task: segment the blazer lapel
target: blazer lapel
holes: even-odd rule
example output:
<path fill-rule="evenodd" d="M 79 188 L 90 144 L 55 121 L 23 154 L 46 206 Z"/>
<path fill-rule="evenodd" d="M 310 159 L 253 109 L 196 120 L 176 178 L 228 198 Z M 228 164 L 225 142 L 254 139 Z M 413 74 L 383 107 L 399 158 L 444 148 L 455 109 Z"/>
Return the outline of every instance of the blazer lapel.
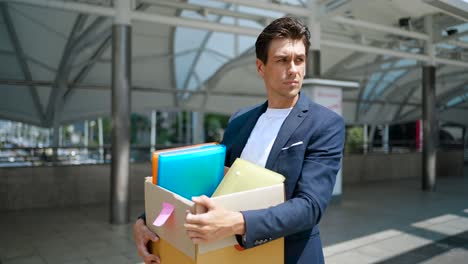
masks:
<path fill-rule="evenodd" d="M 272 169 L 275 162 L 281 150 L 285 145 L 293 133 L 302 122 L 307 114 L 309 107 L 308 102 L 305 96 L 300 96 L 298 101 L 289 114 L 282 125 L 279 131 L 275 141 L 273 145 L 266 163 L 265 168 Z"/>
<path fill-rule="evenodd" d="M 255 125 L 258 119 L 265 111 L 267 107 L 267 101 L 265 103 L 252 110 L 244 125 L 240 127 L 239 132 L 234 142 L 236 142 L 232 147 L 232 151 L 230 157 L 230 164 L 232 164 L 236 158 L 240 157 L 240 156 Z"/>

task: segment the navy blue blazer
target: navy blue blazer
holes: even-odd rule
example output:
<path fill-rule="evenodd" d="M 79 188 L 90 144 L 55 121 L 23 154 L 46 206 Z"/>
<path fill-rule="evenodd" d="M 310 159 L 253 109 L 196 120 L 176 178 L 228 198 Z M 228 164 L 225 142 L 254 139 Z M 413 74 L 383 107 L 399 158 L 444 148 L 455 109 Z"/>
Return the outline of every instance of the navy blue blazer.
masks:
<path fill-rule="evenodd" d="M 281 237 L 285 237 L 285 264 L 299 264 L 324 263 L 323 251 L 319 233 L 318 224 L 324 212 L 331 197 L 337 173 L 340 167 L 345 136 L 344 121 L 340 116 L 328 109 L 313 102 L 301 93 L 298 101 L 285 120 L 279 131 L 266 163 L 266 168 L 277 172 L 286 177 L 285 184 L 286 202 L 266 209 L 247 211 L 242 212 L 245 219 L 246 235 L 243 247 L 250 248 Z M 239 157 L 258 119 L 267 110 L 267 101 L 263 104 L 249 109 L 241 110 L 232 116 L 224 134 L 222 142 L 226 147 L 226 166 L 230 167 L 234 160 Z"/>

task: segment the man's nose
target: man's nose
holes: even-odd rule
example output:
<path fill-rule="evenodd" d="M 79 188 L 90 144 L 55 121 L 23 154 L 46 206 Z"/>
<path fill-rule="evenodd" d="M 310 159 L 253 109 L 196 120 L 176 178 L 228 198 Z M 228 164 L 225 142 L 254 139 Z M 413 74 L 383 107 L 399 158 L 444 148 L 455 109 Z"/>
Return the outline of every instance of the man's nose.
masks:
<path fill-rule="evenodd" d="M 295 65 L 294 61 L 291 61 L 289 64 L 288 70 L 288 74 L 291 75 L 296 75 L 298 71 L 297 65 Z"/>

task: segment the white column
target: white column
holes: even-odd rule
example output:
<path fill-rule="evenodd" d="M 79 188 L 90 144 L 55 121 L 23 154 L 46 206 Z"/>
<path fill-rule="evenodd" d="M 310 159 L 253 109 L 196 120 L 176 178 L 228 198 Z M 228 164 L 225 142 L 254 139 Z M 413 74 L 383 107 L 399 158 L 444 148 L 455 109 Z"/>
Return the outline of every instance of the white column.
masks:
<path fill-rule="evenodd" d="M 192 112 L 186 111 L 186 123 L 185 138 L 185 142 L 186 144 L 190 144 L 193 143 L 192 136 L 191 137 L 192 127 L 191 122 Z"/>
<path fill-rule="evenodd" d="M 323 87 L 315 85 L 310 85 L 312 86 L 302 88 L 311 99 L 315 102 L 333 111 L 342 117 L 342 89 L 339 87 Z M 342 193 L 342 169 L 337 174 L 335 183 L 332 195 L 335 197 L 339 197 Z"/>
<path fill-rule="evenodd" d="M 204 125 L 205 113 L 203 112 L 194 112 L 192 115 L 192 123 L 193 139 L 193 143 L 196 144 L 203 143 L 204 141 L 205 136 Z"/>
<path fill-rule="evenodd" d="M 112 27 L 112 94 L 111 98 L 112 102 L 112 151 L 111 172 L 110 221 L 114 224 L 125 224 L 129 222 L 130 204 L 129 206 L 130 190 L 129 178 L 130 170 L 130 124 L 131 102 L 131 28 L 130 16 L 132 9 L 132 5 L 133 1 L 125 0 L 115 0 L 114 3 L 116 14 L 114 23 Z M 103 141 L 100 138 L 100 146 Z M 101 138 L 102 132 L 99 133 Z"/>
<path fill-rule="evenodd" d="M 368 152 L 368 126 L 369 125 L 365 124 L 363 126 L 363 148 L 364 154 L 367 154 Z"/>
<path fill-rule="evenodd" d="M 468 161 L 468 126 L 465 126 L 464 129 L 464 134 L 463 132 L 464 136 L 464 161 Z"/>
<path fill-rule="evenodd" d="M 88 154 L 89 140 L 89 122 L 90 121 L 86 120 L 84 122 L 84 133 L 83 138 L 84 152 L 86 156 L 86 158 L 88 158 Z"/>
<path fill-rule="evenodd" d="M 59 147 L 63 146 L 63 126 L 59 126 L 58 129 L 58 145 L 55 147 Z"/>
<path fill-rule="evenodd" d="M 384 127 L 383 140 L 383 149 L 384 153 L 388 153 L 389 151 L 389 126 L 387 123 Z"/>
<path fill-rule="evenodd" d="M 319 19 L 319 6 L 316 0 L 308 0 L 308 9 L 310 10 L 310 14 L 308 18 L 308 27 L 311 34 L 311 40 L 310 38 L 311 44 L 310 49 L 308 55 L 306 69 L 306 75 L 308 78 L 317 77 L 321 76 L 321 53 L 320 49 L 321 35 L 321 27 Z"/>
<path fill-rule="evenodd" d="M 177 140 L 180 145 L 183 141 L 183 123 L 184 125 L 183 118 L 183 112 L 179 110 L 177 114 Z"/>
<path fill-rule="evenodd" d="M 84 121 L 84 126 L 83 145 L 87 148 L 89 145 L 89 121 L 87 120 Z"/>
<path fill-rule="evenodd" d="M 436 79 L 435 54 L 435 46 L 432 42 L 434 31 L 433 27 L 434 25 L 432 16 L 430 15 L 425 17 L 424 24 L 426 33 L 430 36 L 430 40 L 426 41 L 425 52 L 429 55 L 430 60 L 427 64 L 423 66 L 422 75 L 422 102 L 423 132 L 424 130 L 422 161 L 423 170 L 422 181 L 422 189 L 425 191 L 435 191 L 436 175 L 438 139 L 439 139 L 437 114 L 436 99 Z"/>
<path fill-rule="evenodd" d="M 102 118 L 98 118 L 98 138 L 99 148 L 100 160 L 103 161 L 104 161 L 104 151 L 103 134 L 103 129 Z"/>

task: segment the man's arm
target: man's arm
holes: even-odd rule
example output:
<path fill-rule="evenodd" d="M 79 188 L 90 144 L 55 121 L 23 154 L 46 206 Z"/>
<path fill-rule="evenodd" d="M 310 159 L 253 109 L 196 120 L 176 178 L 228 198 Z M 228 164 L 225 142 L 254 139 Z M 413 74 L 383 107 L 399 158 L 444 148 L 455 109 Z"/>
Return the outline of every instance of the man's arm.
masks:
<path fill-rule="evenodd" d="M 241 244 L 247 248 L 256 246 L 255 241 L 268 241 L 310 229 L 318 223 L 325 210 L 333 190 L 336 175 L 340 167 L 344 137 L 344 121 L 339 117 L 330 119 L 322 126 L 325 127 L 317 137 L 313 139 L 307 148 L 307 154 L 302 165 L 302 172 L 298 181 L 292 198 L 282 204 L 265 209 L 245 211 L 236 216 L 239 212 L 228 211 L 217 206 L 213 201 L 206 197 L 201 200 L 195 198 L 194 202 L 209 208 L 208 213 L 197 215 L 187 214 L 186 225 L 189 237 L 195 242 L 209 242 L 233 235 L 245 235 Z M 235 228 L 243 225 L 242 229 Z"/>
<path fill-rule="evenodd" d="M 306 152 L 302 166 L 302 170 L 293 193 L 292 198 L 281 204 L 270 208 L 257 210 L 246 211 L 242 212 L 245 220 L 246 234 L 244 246 L 248 248 L 255 246 L 255 241 L 268 241 L 310 229 L 317 225 L 323 214 L 331 197 L 335 181 L 336 175 L 339 169 L 344 141 L 344 123 L 341 117 L 333 115 L 321 124 L 321 131 L 311 138 L 307 147 Z"/>
<path fill-rule="evenodd" d="M 212 200 L 205 196 L 198 197 L 193 197 L 192 200 L 195 204 L 206 208 L 208 212 L 201 214 L 194 214 L 187 212 L 185 227 L 190 238 L 194 244 L 211 242 L 235 235 L 243 235 L 245 232 L 245 225 L 242 213 L 227 210 L 215 204 Z"/>
<path fill-rule="evenodd" d="M 138 253 L 142 258 L 146 264 L 153 263 L 160 263 L 159 257 L 149 253 L 147 246 L 149 241 L 158 242 L 159 238 L 156 234 L 149 230 L 143 218 L 138 218 L 133 227 L 133 232 L 135 243 L 137 247 Z"/>

